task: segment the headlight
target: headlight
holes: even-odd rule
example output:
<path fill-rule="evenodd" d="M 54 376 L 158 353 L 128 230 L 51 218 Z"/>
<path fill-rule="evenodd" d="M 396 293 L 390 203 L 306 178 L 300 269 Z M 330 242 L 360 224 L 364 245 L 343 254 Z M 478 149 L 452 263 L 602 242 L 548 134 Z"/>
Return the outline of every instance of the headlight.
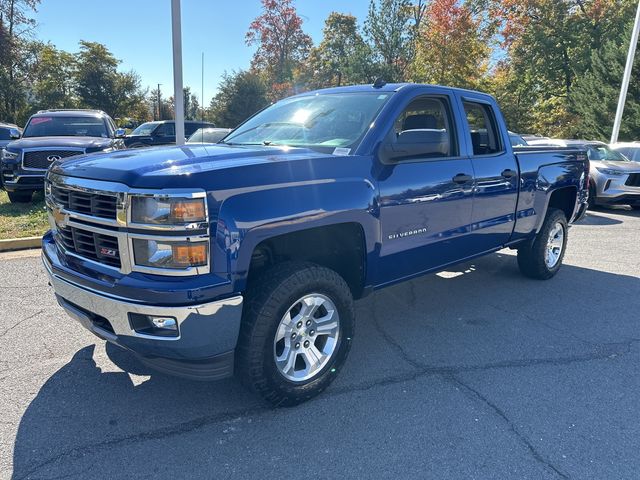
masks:
<path fill-rule="evenodd" d="M 182 225 L 197 222 L 206 222 L 205 198 L 156 197 L 151 197 L 133 196 L 131 206 L 131 222 L 141 224 L 172 225 Z"/>
<path fill-rule="evenodd" d="M 208 242 L 165 241 L 161 240 L 133 239 L 133 247 L 135 264 L 140 266 L 156 268 L 171 269 L 185 269 L 191 267 L 207 266 L 208 252 Z"/>
<path fill-rule="evenodd" d="M 625 173 L 625 172 L 618 170 L 608 168 L 600 167 L 596 167 L 597 170 L 601 173 L 607 175 L 617 176 L 626 174 Z"/>
<path fill-rule="evenodd" d="M 5 160 L 15 160 L 18 156 L 19 154 L 15 152 L 11 152 L 6 149 L 3 149 L 2 152 L 2 159 Z"/>

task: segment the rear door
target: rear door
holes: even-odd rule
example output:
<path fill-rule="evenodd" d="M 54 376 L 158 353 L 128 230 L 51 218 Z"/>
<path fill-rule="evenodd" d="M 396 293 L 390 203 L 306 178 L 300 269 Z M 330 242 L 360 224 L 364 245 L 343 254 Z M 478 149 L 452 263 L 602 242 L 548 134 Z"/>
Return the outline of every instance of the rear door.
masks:
<path fill-rule="evenodd" d="M 380 194 L 379 201 L 382 236 L 378 277 L 379 284 L 383 284 L 441 266 L 466 256 L 468 247 L 465 243 L 471 221 L 473 194 L 473 170 L 471 161 L 468 156 L 461 156 L 458 141 L 461 125 L 455 113 L 453 94 L 442 94 L 442 88 L 429 95 L 429 89 L 424 89 L 425 93 L 408 99 L 400 108 L 393 126 L 385 138 L 382 147 L 408 153 L 405 157 L 399 156 L 389 159 L 381 155 L 377 178 Z"/>
<path fill-rule="evenodd" d="M 519 188 L 519 174 L 517 160 L 510 146 L 507 134 L 499 112 L 495 111 L 493 104 L 483 96 L 474 97 L 465 93 L 460 98 L 467 127 L 465 131 L 467 135 L 467 153 L 472 162 L 475 179 L 472 221 L 472 247 L 476 254 L 491 250 L 508 242 L 513 231 Z"/>

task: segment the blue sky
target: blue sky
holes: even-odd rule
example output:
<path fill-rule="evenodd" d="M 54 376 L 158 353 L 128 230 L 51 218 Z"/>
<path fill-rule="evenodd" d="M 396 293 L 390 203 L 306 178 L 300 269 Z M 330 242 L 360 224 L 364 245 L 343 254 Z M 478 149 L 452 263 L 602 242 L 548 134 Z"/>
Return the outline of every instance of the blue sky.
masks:
<path fill-rule="evenodd" d="M 90 0 L 43 0 L 35 17 L 38 23 L 36 38 L 51 42 L 60 49 L 75 52 L 80 40 L 103 42 L 121 61 L 123 70 L 135 70 L 141 77 L 143 86 L 154 87 L 159 82 L 164 96 L 173 95 L 170 0 L 110 0 L 106 2 Z M 200 98 L 201 82 L 201 53 L 205 54 L 205 74 L 204 97 L 207 103 L 213 95 L 223 72 L 248 67 L 255 47 L 245 46 L 244 37 L 250 23 L 261 11 L 260 0 L 182 0 L 183 61 L 184 84 L 192 87 L 192 91 Z M 303 28 L 317 44 L 321 39 L 324 20 L 331 11 L 354 14 L 362 24 L 367 12 L 369 0 L 297 0 L 296 6 L 304 21 Z"/>

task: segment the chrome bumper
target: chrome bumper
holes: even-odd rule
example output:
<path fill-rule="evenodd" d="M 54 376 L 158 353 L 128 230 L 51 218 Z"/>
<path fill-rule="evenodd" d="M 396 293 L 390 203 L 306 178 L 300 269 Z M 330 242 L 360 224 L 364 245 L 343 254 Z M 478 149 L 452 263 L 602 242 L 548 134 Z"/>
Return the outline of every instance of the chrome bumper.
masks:
<path fill-rule="evenodd" d="M 149 365 L 169 373 L 193 378 L 206 379 L 224 378 L 233 372 L 233 353 L 237 340 L 241 321 L 243 297 L 237 296 L 199 305 L 181 306 L 153 306 L 130 302 L 122 298 L 112 297 L 78 286 L 55 274 L 47 257 L 43 255 L 42 259 L 58 301 L 68 314 L 97 336 L 133 352 Z M 139 333 L 132 329 L 129 319 L 129 312 L 146 315 L 175 317 L 178 324 L 178 337 L 161 337 Z M 216 366 L 208 369 L 202 367 L 211 359 Z M 194 369 L 189 368 L 190 362 L 194 364 Z M 224 356 L 224 365 L 219 364 Z"/>

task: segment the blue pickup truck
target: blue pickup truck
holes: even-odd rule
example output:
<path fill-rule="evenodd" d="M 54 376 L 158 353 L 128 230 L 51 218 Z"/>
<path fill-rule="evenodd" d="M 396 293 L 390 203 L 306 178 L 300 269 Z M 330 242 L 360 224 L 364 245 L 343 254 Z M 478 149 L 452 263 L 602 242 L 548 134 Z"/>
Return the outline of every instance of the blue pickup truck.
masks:
<path fill-rule="evenodd" d="M 136 354 L 142 362 L 162 371 L 190 378 L 212 380 L 235 374 L 273 405 L 292 405 L 307 400 L 325 389 L 342 368 L 354 337 L 354 300 L 381 288 L 507 247 L 517 249 L 517 260 L 522 273 L 537 280 L 554 277 L 561 265 L 568 240 L 568 225 L 583 216 L 587 206 L 589 162 L 581 149 L 540 147 L 512 149 L 505 122 L 492 96 L 476 92 L 428 85 L 380 84 L 335 88 L 302 94 L 280 101 L 252 117 L 217 144 L 198 144 L 92 154 L 53 164 L 44 182 L 51 229 L 43 238 L 43 260 L 59 304 L 91 332 Z"/>

